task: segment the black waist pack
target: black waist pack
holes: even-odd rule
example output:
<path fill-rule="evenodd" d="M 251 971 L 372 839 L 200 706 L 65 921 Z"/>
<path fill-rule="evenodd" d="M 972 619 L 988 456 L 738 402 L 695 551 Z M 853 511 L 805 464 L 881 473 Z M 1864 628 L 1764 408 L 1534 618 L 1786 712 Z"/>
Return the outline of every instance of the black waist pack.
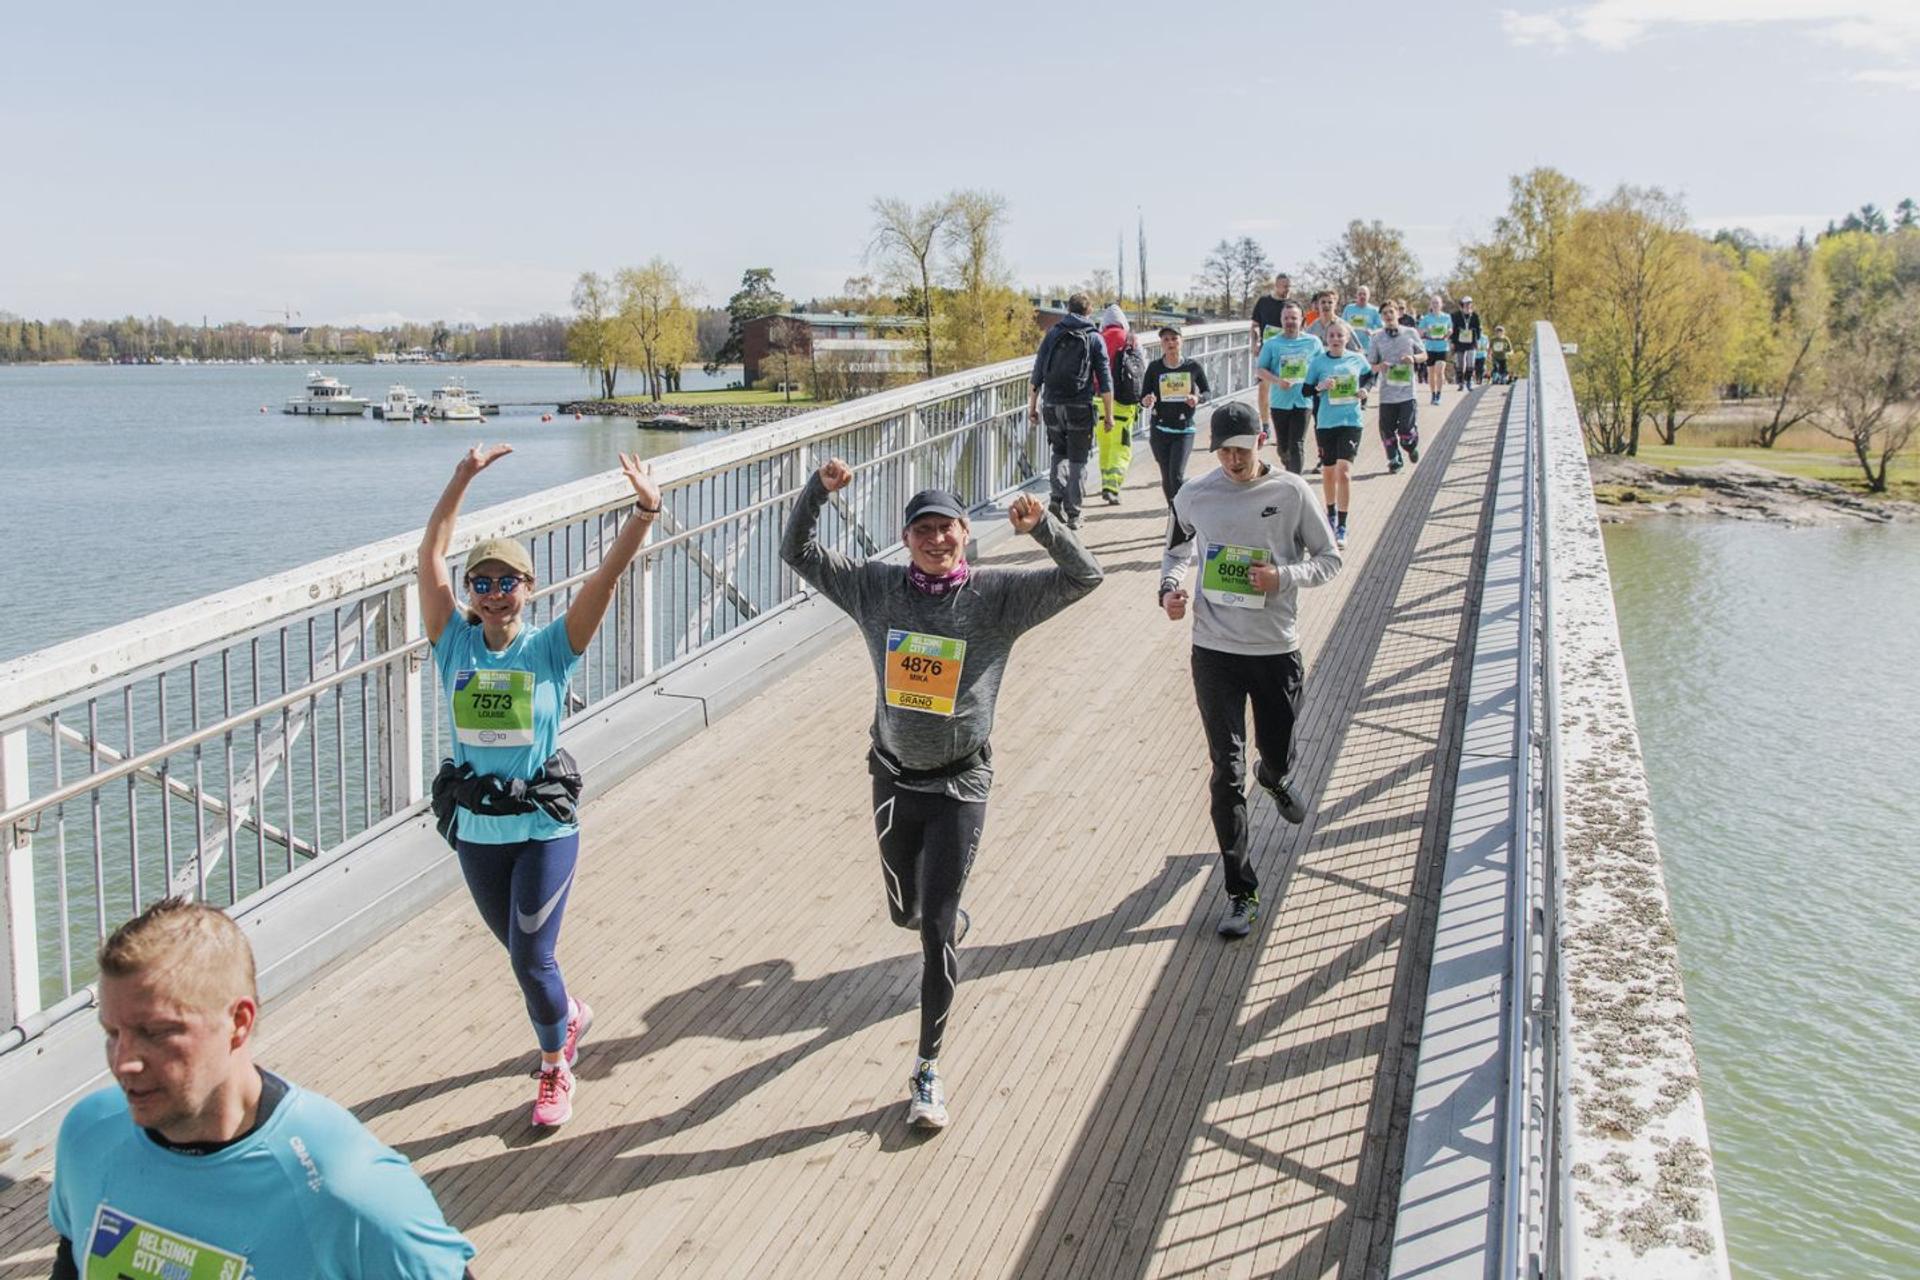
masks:
<path fill-rule="evenodd" d="M 443 760 L 433 781 L 431 806 L 439 834 L 457 848 L 455 817 L 457 808 L 485 816 L 509 816 L 541 810 L 563 825 L 576 822 L 583 781 L 578 765 L 567 751 L 561 748 L 545 761 L 540 774 L 532 780 L 508 779 L 476 773 L 468 762 L 456 766 L 451 759 Z"/>
<path fill-rule="evenodd" d="M 909 768 L 876 745 L 870 748 L 868 762 L 870 775 L 902 783 L 917 783 L 954 777 L 991 762 L 992 755 L 990 744 L 984 743 L 977 750 L 959 759 L 933 768 L 921 769 Z"/>

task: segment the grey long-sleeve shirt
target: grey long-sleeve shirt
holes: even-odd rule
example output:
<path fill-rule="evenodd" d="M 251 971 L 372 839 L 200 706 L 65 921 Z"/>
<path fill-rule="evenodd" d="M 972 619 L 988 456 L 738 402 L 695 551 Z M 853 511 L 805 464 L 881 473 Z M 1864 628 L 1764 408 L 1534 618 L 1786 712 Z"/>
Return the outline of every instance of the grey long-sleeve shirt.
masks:
<path fill-rule="evenodd" d="M 1261 655 L 1295 652 L 1300 646 L 1296 622 L 1298 589 L 1325 584 L 1337 575 L 1343 563 L 1330 530 L 1307 485 L 1299 476 L 1267 466 L 1260 476 L 1241 484 L 1219 469 L 1185 484 L 1174 499 L 1174 517 L 1163 561 L 1162 590 L 1178 588 L 1189 590 L 1194 646 L 1227 653 Z M 1245 576 L 1251 563 L 1264 561 L 1278 567 L 1283 577 L 1278 588 L 1269 594 L 1252 591 Z M 1187 579 L 1197 559 L 1201 566 L 1201 581 L 1189 587 Z"/>
<path fill-rule="evenodd" d="M 829 495 L 817 474 L 811 477 L 787 525 L 781 548 L 782 560 L 853 618 L 864 636 L 876 674 L 876 710 L 870 733 L 876 746 L 910 769 L 934 769 L 970 755 L 987 742 L 992 731 L 998 690 L 1014 642 L 1019 636 L 1090 592 L 1104 578 L 1099 564 L 1063 525 L 1044 514 L 1032 536 L 1055 560 L 1052 568 L 976 568 L 960 590 L 937 598 L 910 585 L 904 564 L 855 560 L 820 546 L 814 535 L 819 512 Z M 901 785 L 962 800 L 985 801 L 991 784 L 991 765 L 984 765 L 953 777 Z"/>

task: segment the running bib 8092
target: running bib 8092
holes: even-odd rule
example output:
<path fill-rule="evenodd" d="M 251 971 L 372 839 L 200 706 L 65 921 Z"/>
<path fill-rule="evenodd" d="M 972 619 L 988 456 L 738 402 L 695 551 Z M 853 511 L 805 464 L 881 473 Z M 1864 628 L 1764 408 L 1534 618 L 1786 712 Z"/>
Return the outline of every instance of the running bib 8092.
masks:
<path fill-rule="evenodd" d="M 504 669 L 458 670 L 451 698 L 456 739 L 464 745 L 482 747 L 534 746 L 534 705 L 535 677 L 531 671 Z"/>
<path fill-rule="evenodd" d="M 103 1204 L 98 1208 L 87 1246 L 83 1273 L 86 1280 L 241 1280 L 249 1274 L 247 1258 L 154 1226 Z"/>
<path fill-rule="evenodd" d="M 953 715 L 967 645 L 963 640 L 890 628 L 888 634 L 884 686 L 886 704 L 891 707 L 924 712 L 944 717 Z"/>
<path fill-rule="evenodd" d="M 1251 566 L 1270 562 L 1270 553 L 1267 549 L 1210 544 L 1206 548 L 1202 579 L 1202 595 L 1216 605 L 1233 608 L 1265 608 L 1266 593 L 1253 586 L 1250 580 Z"/>
<path fill-rule="evenodd" d="M 1359 375 L 1351 374 L 1342 374 L 1331 377 L 1331 384 L 1327 394 L 1328 405 L 1339 406 L 1357 403 Z"/>
<path fill-rule="evenodd" d="M 1389 366 L 1386 373 L 1386 379 L 1389 383 L 1396 384 L 1410 385 L 1413 380 L 1414 367 L 1410 364 L 1402 363 L 1396 363 Z"/>
<path fill-rule="evenodd" d="M 1298 356 L 1281 356 L 1279 378 L 1292 382 L 1304 381 L 1306 375 L 1309 359 L 1305 354 Z"/>
<path fill-rule="evenodd" d="M 1192 394 L 1192 376 L 1190 372 L 1163 373 L 1159 381 L 1160 397 L 1164 399 L 1183 399 Z"/>

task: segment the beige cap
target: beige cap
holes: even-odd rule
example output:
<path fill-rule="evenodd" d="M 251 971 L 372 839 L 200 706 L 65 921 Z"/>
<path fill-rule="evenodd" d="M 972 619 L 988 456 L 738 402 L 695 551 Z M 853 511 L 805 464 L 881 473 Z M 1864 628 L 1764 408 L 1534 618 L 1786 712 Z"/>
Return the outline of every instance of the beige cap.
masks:
<path fill-rule="evenodd" d="M 466 573 L 471 574 L 479 565 L 488 561 L 496 561 L 530 578 L 535 572 L 531 557 L 524 545 L 513 539 L 505 538 L 493 538 L 481 542 L 469 552 L 466 562 Z"/>

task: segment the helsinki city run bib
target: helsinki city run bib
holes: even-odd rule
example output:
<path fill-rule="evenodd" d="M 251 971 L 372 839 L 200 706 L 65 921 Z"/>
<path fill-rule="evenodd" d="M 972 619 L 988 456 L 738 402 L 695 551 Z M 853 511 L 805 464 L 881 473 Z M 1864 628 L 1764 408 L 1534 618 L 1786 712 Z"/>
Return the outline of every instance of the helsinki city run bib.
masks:
<path fill-rule="evenodd" d="M 1329 405 L 1338 406 L 1356 403 L 1358 398 L 1358 375 L 1349 373 L 1336 375 L 1330 379 L 1331 385 L 1327 393 L 1327 401 Z"/>
<path fill-rule="evenodd" d="M 1163 372 L 1159 381 L 1160 397 L 1166 400 L 1184 399 L 1192 393 L 1192 376 L 1190 372 L 1171 373 Z"/>
<path fill-rule="evenodd" d="M 1280 378 L 1291 383 L 1305 380 L 1309 359 L 1306 354 L 1296 355 L 1282 355 L 1280 362 Z"/>
<path fill-rule="evenodd" d="M 1388 367 L 1386 374 L 1386 380 L 1390 383 L 1408 385 L 1412 383 L 1414 370 L 1412 364 L 1396 363 Z"/>
<path fill-rule="evenodd" d="M 534 705 L 535 677 L 531 671 L 504 669 L 458 670 L 452 697 L 456 739 L 464 745 L 479 747 L 522 747 L 534 745 Z"/>
<path fill-rule="evenodd" d="M 1472 340 L 1472 333 L 1470 328 L 1463 327 L 1459 329 L 1456 335 L 1456 341 L 1462 343 L 1470 343 Z"/>
<path fill-rule="evenodd" d="M 1252 565 L 1269 563 L 1270 553 L 1265 549 L 1209 544 L 1206 549 L 1202 580 L 1202 595 L 1216 605 L 1233 608 L 1264 608 L 1266 603 L 1266 594 L 1253 586 L 1249 576 Z"/>
<path fill-rule="evenodd" d="M 1435 340 L 1442 340 L 1447 337 L 1448 323 L 1444 320 L 1436 320 L 1428 325 L 1424 331 L 1427 338 Z"/>
<path fill-rule="evenodd" d="M 87 1247 L 83 1272 L 85 1280 L 241 1280 L 252 1275 L 246 1258 L 152 1225 L 103 1204 L 98 1209 Z"/>
<path fill-rule="evenodd" d="M 1263 343 L 1266 341 L 1283 334 L 1284 330 L 1280 327 L 1271 325 L 1267 325 L 1263 327 L 1262 339 Z"/>
<path fill-rule="evenodd" d="M 884 684 L 886 704 L 891 707 L 924 712 L 944 717 L 953 715 L 967 645 L 962 640 L 890 628 L 888 634 Z"/>

